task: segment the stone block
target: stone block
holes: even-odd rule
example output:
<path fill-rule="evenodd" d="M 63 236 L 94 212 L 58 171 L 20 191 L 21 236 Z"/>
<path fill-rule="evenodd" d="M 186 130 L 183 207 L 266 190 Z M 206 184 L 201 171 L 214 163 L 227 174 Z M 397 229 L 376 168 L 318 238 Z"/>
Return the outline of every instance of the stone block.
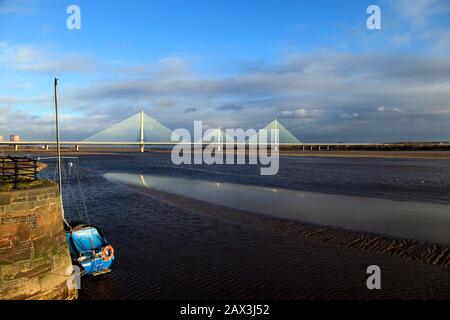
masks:
<path fill-rule="evenodd" d="M 24 197 L 17 197 L 13 198 L 11 202 L 12 204 L 19 203 L 27 202 L 29 200 L 27 196 L 22 196 Z"/>
<path fill-rule="evenodd" d="M 12 242 L 15 246 L 16 243 L 20 244 L 21 243 L 26 242 L 31 240 L 31 233 L 29 230 L 25 229 L 21 231 L 12 236 Z"/>
<path fill-rule="evenodd" d="M 54 241 L 55 240 L 49 237 L 42 237 L 36 239 L 32 241 L 33 243 L 34 252 L 35 256 L 39 255 L 46 252 L 55 250 L 58 246 L 58 243 Z"/>
<path fill-rule="evenodd" d="M 9 205 L 11 202 L 11 193 L 7 192 L 0 192 L 0 205 Z"/>
<path fill-rule="evenodd" d="M 51 271 L 52 267 L 51 261 L 47 260 L 42 260 L 34 262 L 33 261 L 23 266 L 22 269 L 18 270 L 14 267 L 14 272 L 9 272 L 9 273 L 4 270 L 3 281 L 10 281 L 18 279 L 26 278 L 30 278 L 39 276 Z"/>
<path fill-rule="evenodd" d="M 32 229 L 31 238 L 31 240 L 34 240 L 43 237 L 51 237 L 51 230 L 49 226 L 45 225 L 41 225 L 38 223 L 36 228 Z"/>
<path fill-rule="evenodd" d="M 31 241 L 26 241 L 24 242 L 15 244 L 10 248 L 9 252 L 9 256 L 4 257 L 7 258 L 12 263 L 17 262 L 21 262 L 23 261 L 32 259 L 34 251 L 33 246 Z"/>
<path fill-rule="evenodd" d="M 0 293 L 0 300 L 14 299 L 15 300 L 24 300 L 31 296 L 37 295 L 41 290 L 39 278 L 35 277 L 36 278 L 22 278 L 7 282 L 5 280 L 0 287 L 1 288 Z"/>
<path fill-rule="evenodd" d="M 19 225 L 23 224 L 27 226 L 29 229 L 33 228 L 37 226 L 36 216 L 33 214 L 29 215 L 9 216 L 0 217 L 0 225 L 8 225 L 15 224 Z"/>
<path fill-rule="evenodd" d="M 26 202 L 24 203 L 12 203 L 11 206 L 11 210 L 14 211 L 27 210 L 31 210 L 35 209 L 35 202 Z"/>
<path fill-rule="evenodd" d="M 11 238 L 0 238 L 0 249 L 3 248 L 7 248 L 11 247 L 12 241 L 11 243 Z"/>
<path fill-rule="evenodd" d="M 0 219 L 0 238 L 6 238 L 10 237 L 18 232 L 19 228 L 19 224 L 2 224 L 1 221 L 1 217 Z"/>

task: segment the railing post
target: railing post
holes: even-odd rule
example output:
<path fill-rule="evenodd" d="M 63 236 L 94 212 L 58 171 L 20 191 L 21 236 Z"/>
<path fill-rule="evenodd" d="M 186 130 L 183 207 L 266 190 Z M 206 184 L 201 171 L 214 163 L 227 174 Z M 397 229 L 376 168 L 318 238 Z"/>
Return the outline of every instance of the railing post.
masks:
<path fill-rule="evenodd" d="M 14 189 L 17 189 L 18 180 L 19 170 L 18 161 L 17 159 L 13 159 L 14 165 Z"/>

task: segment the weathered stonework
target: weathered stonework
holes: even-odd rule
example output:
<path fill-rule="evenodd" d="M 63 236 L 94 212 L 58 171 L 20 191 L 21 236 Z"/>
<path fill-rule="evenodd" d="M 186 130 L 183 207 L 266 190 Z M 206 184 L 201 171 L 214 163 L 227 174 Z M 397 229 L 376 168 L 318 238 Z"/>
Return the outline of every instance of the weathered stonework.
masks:
<path fill-rule="evenodd" d="M 71 261 L 65 236 L 57 186 L 52 186 L 23 190 L 0 192 L 0 300 L 5 299 L 77 299 L 77 290 L 67 284 L 71 278 Z"/>

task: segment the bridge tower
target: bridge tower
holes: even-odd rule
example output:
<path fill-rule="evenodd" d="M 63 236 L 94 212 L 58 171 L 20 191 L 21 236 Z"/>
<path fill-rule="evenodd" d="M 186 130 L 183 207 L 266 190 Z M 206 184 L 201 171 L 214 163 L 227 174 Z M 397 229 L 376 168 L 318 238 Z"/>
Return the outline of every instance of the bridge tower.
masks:
<path fill-rule="evenodd" d="M 137 113 L 111 126 L 106 128 L 99 132 L 83 140 L 83 143 L 92 142 L 101 143 L 107 145 L 111 141 L 111 145 L 118 144 L 126 145 L 127 142 L 136 147 L 138 152 L 145 152 L 145 145 L 152 143 L 163 143 L 171 141 L 171 137 L 172 131 L 154 119 L 145 114 L 146 113 L 142 110 Z"/>
<path fill-rule="evenodd" d="M 140 115 L 140 152 L 143 153 L 144 151 L 144 112 L 145 111 L 141 110 Z"/>
<path fill-rule="evenodd" d="M 217 131 L 217 140 L 218 150 L 220 153 L 221 149 L 222 141 L 222 137 L 221 135 L 222 131 L 220 126 L 218 126 Z"/>

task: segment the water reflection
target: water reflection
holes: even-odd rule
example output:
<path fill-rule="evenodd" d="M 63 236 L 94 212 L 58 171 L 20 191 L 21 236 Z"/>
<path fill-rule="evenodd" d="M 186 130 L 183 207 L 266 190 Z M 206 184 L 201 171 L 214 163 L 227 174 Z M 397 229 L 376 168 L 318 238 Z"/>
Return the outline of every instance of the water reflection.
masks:
<path fill-rule="evenodd" d="M 221 182 L 216 182 L 161 176 L 118 173 L 107 173 L 104 177 L 113 182 L 163 191 L 213 203 L 227 207 L 279 217 L 293 219 L 316 224 L 335 226 L 357 231 L 371 232 L 404 238 L 410 238 L 448 245 L 450 241 L 450 205 L 416 202 L 396 201 L 380 199 L 334 195 L 285 189 L 271 188 Z"/>

